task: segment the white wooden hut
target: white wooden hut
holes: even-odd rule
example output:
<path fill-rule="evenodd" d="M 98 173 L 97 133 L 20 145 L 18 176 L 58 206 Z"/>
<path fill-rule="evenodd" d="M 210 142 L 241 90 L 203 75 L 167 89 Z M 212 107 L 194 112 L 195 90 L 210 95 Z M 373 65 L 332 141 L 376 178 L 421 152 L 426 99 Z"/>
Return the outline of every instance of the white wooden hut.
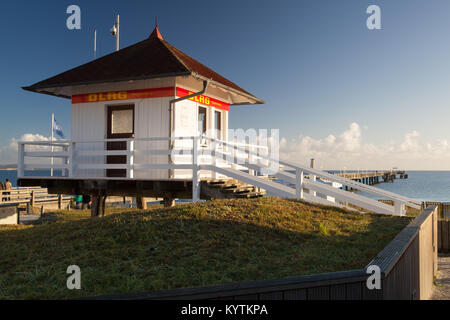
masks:
<path fill-rule="evenodd" d="M 55 159 L 52 169 L 62 169 L 62 177 L 45 176 L 33 177 L 26 175 L 29 169 L 49 168 L 48 166 L 27 164 L 26 158 L 38 154 L 27 152 L 27 143 L 21 144 L 19 152 L 19 182 L 22 186 L 37 184 L 51 188 L 55 191 L 85 193 L 106 188 L 102 193 L 117 194 L 117 189 L 122 189 L 116 181 L 148 181 L 166 184 L 165 188 L 146 184 L 146 188 L 152 189 L 154 195 L 164 195 L 169 185 L 166 181 L 181 182 L 191 181 L 193 177 L 191 168 L 181 166 L 191 164 L 192 152 L 186 151 L 188 147 L 193 148 L 193 141 L 188 138 L 202 136 L 226 141 L 228 132 L 228 115 L 230 106 L 265 103 L 263 101 L 166 42 L 156 27 L 148 38 L 140 42 L 25 88 L 29 91 L 71 99 L 71 140 L 52 143 L 52 154 L 40 154 L 40 156 L 50 156 Z M 136 184 L 129 184 L 125 186 L 129 190 L 139 189 Z M 205 140 L 199 140 L 200 147 L 210 143 Z M 217 178 L 221 175 L 209 173 L 210 178 Z M 82 181 L 90 181 L 91 187 L 86 186 Z M 202 178 L 209 176 L 204 171 Z M 168 165 L 179 165 L 168 169 Z"/>

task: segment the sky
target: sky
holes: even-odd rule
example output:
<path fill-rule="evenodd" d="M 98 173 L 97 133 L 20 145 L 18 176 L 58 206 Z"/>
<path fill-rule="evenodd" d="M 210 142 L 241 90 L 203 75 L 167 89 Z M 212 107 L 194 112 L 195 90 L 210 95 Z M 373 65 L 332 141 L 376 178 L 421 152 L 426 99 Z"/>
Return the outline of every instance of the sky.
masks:
<path fill-rule="evenodd" d="M 0 111 L 0 164 L 15 162 L 18 139 L 45 140 L 50 136 L 50 119 L 52 111 L 66 134 L 70 137 L 70 100 L 28 92 L 20 88 L 93 60 L 93 29 L 98 32 L 97 57 L 114 52 L 115 40 L 109 33 L 118 12 L 121 20 L 121 49 L 146 38 L 153 31 L 156 15 L 161 33 L 167 41 L 265 101 L 264 105 L 231 107 L 230 128 L 280 129 L 281 157 L 306 164 L 314 156 L 319 167 L 330 169 L 385 169 L 395 167 L 407 169 L 450 170 L 450 38 L 450 0 L 409 0 L 383 1 L 379 0 L 241 1 L 196 0 L 192 1 L 81 1 L 17 1 L 3 2 L 0 23 Z M 73 3 L 81 7 L 81 30 L 67 30 L 67 7 Z M 381 9 L 381 30 L 369 30 L 366 25 L 368 5 L 378 5 Z"/>

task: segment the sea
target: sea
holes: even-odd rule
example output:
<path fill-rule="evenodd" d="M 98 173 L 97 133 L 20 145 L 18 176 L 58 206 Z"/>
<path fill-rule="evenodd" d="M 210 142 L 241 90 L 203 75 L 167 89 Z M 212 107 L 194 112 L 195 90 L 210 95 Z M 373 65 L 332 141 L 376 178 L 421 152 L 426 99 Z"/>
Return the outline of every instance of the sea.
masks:
<path fill-rule="evenodd" d="M 408 175 L 408 179 L 397 179 L 392 182 L 381 183 L 375 186 L 375 187 L 399 194 L 407 197 L 421 201 L 450 202 L 450 171 L 407 171 Z M 12 183 L 15 187 L 17 183 L 17 170 L 0 170 L 0 179 L 3 183 L 7 177 Z M 45 176 L 50 174 L 48 172 L 41 170 L 27 172 L 27 174 L 34 176 Z M 54 176 L 60 176 L 61 172 L 55 172 Z M 363 194 L 372 198 L 374 196 Z"/>

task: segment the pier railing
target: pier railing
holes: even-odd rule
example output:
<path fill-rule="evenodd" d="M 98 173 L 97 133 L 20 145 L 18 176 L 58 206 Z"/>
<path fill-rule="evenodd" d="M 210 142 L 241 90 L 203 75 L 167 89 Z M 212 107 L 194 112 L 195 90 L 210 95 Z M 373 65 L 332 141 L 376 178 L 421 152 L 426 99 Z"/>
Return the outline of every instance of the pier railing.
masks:
<path fill-rule="evenodd" d="M 89 141 L 27 142 L 19 142 L 18 179 L 25 178 L 27 170 L 61 170 L 61 177 L 52 177 L 46 176 L 40 178 L 67 179 L 153 179 L 159 178 L 174 179 L 181 177 L 192 180 L 192 199 L 197 202 L 200 197 L 200 179 L 233 178 L 265 190 L 269 194 L 287 198 L 292 198 L 322 204 L 352 209 L 356 207 L 382 214 L 395 215 L 405 215 L 405 206 L 421 209 L 421 202 L 332 174 L 279 159 L 265 146 L 223 141 L 202 136 L 196 137 L 113 139 Z M 371 194 L 384 199 L 392 200 L 392 206 L 346 190 L 356 190 Z M 111 178 L 107 175 L 108 170 L 124 170 L 126 174 L 124 178 Z M 109 142 L 122 142 L 127 146 L 123 150 L 107 150 Z M 124 163 L 108 163 L 107 159 L 112 156 L 122 156 Z M 49 163 L 36 162 L 36 159 L 60 159 Z M 269 175 L 276 179 L 268 179 Z"/>

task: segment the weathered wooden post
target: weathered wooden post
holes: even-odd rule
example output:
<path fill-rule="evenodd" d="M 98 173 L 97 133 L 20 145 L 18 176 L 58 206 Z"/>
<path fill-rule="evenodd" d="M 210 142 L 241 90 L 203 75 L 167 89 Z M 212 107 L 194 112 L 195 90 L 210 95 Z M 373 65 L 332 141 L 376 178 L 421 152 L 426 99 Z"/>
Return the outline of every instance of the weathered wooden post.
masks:
<path fill-rule="evenodd" d="M 104 217 L 105 213 L 105 210 L 106 196 L 92 195 L 91 197 L 92 201 L 91 210 L 91 217 Z"/>
<path fill-rule="evenodd" d="M 147 203 L 146 198 L 142 197 L 138 197 L 136 198 L 137 208 L 143 210 L 147 209 Z"/>
<path fill-rule="evenodd" d="M 58 197 L 58 209 L 61 210 L 63 206 L 63 199 L 62 194 L 59 194 Z"/>
<path fill-rule="evenodd" d="M 162 198 L 164 199 L 164 207 L 168 208 L 176 206 L 175 205 L 175 199 L 173 197 L 169 196 L 170 197 L 166 197 Z"/>
<path fill-rule="evenodd" d="M 35 192 L 33 189 L 31 192 L 30 204 L 32 208 L 35 206 Z"/>

